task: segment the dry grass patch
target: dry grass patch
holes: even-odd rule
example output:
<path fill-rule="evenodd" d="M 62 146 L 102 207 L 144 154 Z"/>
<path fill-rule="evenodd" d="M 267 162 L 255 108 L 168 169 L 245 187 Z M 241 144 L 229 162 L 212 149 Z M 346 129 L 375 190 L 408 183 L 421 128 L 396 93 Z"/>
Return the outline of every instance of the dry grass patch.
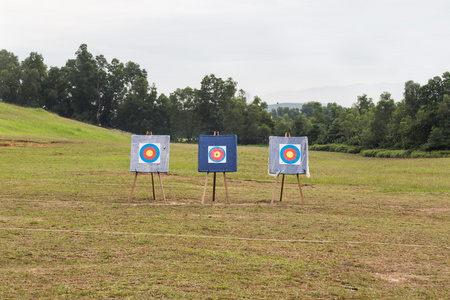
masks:
<path fill-rule="evenodd" d="M 156 200 L 152 199 L 150 174 L 139 175 L 132 203 L 127 203 L 135 174 L 129 172 L 129 141 L 123 142 L 91 142 L 53 145 L 49 147 L 1 147 L 0 155 L 0 298 L 136 298 L 233 299 L 250 298 L 273 299 L 317 298 L 328 299 L 366 298 L 387 299 L 443 299 L 449 295 L 450 265 L 449 244 L 450 236 L 448 159 L 426 160 L 380 160 L 339 153 L 311 152 L 311 179 L 301 177 L 306 204 L 302 206 L 295 176 L 286 176 L 283 202 L 279 202 L 280 182 L 278 186 L 274 205 L 270 205 L 275 178 L 267 175 L 267 149 L 262 147 L 238 147 L 238 172 L 227 174 L 231 205 L 227 205 L 222 173 L 217 176 L 216 201 L 212 202 L 212 175 L 209 176 L 205 205 L 200 205 L 206 174 L 197 172 L 196 145 L 171 144 L 170 172 L 161 176 L 169 205 L 164 205 L 156 175 Z M 403 177 L 399 182 L 391 180 L 401 173 Z"/>

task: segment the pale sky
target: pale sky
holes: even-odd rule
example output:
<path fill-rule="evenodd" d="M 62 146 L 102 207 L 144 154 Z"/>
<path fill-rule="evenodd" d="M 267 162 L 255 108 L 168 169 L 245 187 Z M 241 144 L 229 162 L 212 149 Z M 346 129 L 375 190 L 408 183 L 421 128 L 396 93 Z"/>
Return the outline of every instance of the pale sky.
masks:
<path fill-rule="evenodd" d="M 293 0 L 229 0 L 225 1 L 179 0 L 0 0 L 0 48 L 14 53 L 22 61 L 32 52 L 41 53 L 47 66 L 63 67 L 67 60 L 75 58 L 75 53 L 81 44 L 86 44 L 93 55 L 103 54 L 109 61 L 115 57 L 122 62 L 133 61 L 148 71 L 148 81 L 155 84 L 159 93 L 169 94 L 178 88 L 200 88 L 200 82 L 205 75 L 213 74 L 224 79 L 231 77 L 238 82 L 238 89 L 244 89 L 251 97 L 257 95 L 270 104 L 274 101 L 263 96 L 280 91 L 295 91 L 327 86 L 344 86 L 356 84 L 403 84 L 410 79 L 424 85 L 431 78 L 450 70 L 450 0 L 397 1 L 393 0 L 317 0 L 313 1 Z M 401 101 L 401 95 L 394 94 L 396 102 Z"/>

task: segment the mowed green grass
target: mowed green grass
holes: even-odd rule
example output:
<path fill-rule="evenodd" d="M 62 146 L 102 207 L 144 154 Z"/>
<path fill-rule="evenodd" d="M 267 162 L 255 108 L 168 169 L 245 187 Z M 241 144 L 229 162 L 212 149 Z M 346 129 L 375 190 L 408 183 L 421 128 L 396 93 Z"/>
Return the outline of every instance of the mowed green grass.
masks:
<path fill-rule="evenodd" d="M 212 175 L 209 176 L 205 205 L 200 205 L 206 174 L 197 172 L 197 145 L 171 143 L 169 173 L 161 176 L 168 205 L 164 205 L 156 175 L 156 200 L 152 199 L 150 174 L 139 175 L 132 201 L 128 202 L 134 175 L 129 170 L 131 136 L 60 118 L 41 110 L 25 109 L 0 103 L 0 169 L 0 298 L 149 298 L 234 299 L 238 298 L 279 299 L 329 298 L 426 299 L 446 299 L 450 293 L 450 159 L 376 159 L 341 153 L 309 152 L 311 179 L 301 175 L 305 205 L 301 203 L 295 176 L 286 176 L 283 202 L 279 201 L 280 183 L 274 205 L 270 205 L 275 179 L 267 174 L 268 147 L 238 146 L 238 172 L 227 174 L 231 205 L 227 205 L 222 174 L 217 174 L 216 202 L 212 202 Z"/>

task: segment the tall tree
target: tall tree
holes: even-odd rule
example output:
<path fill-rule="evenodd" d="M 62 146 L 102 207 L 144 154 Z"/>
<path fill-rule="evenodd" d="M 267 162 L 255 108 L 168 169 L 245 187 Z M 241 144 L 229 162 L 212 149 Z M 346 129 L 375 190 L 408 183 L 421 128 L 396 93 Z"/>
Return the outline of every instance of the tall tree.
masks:
<path fill-rule="evenodd" d="M 420 108 L 419 93 L 420 95 L 420 84 L 416 83 L 411 80 L 405 83 L 404 94 L 404 98 L 406 113 L 410 116 L 411 116 L 413 122 L 417 121 L 416 120 L 416 115 L 418 111 Z"/>
<path fill-rule="evenodd" d="M 217 130 L 222 131 L 223 127 L 223 119 L 228 112 L 232 98 L 236 92 L 236 87 L 237 83 L 230 78 L 225 81 L 212 74 L 208 76 L 205 76 L 201 82 L 201 88 L 199 92 L 199 101 L 198 112 L 203 124 L 204 132 L 209 133 Z"/>
<path fill-rule="evenodd" d="M 21 87 L 18 102 L 20 105 L 24 105 L 34 107 L 43 107 L 45 104 L 43 89 L 46 80 L 47 74 L 47 67 L 44 63 L 43 56 L 35 52 L 31 52 L 29 57 L 24 60 L 21 64 L 21 72 L 20 76 L 21 80 Z"/>
<path fill-rule="evenodd" d="M 198 101 L 198 90 L 187 87 L 183 89 L 178 89 L 169 95 L 170 107 L 170 120 L 174 136 L 180 138 L 185 138 L 189 141 L 193 140 L 194 134 L 198 134 L 199 130 L 199 124 L 200 124 L 196 108 Z"/>
<path fill-rule="evenodd" d="M 374 118 L 371 124 L 371 137 L 370 142 L 372 146 L 379 146 L 381 142 L 385 139 L 389 131 L 389 127 L 388 126 L 393 116 L 396 106 L 393 99 L 390 99 L 390 94 L 386 92 L 381 94 L 380 99 L 376 106 L 374 110 Z"/>
<path fill-rule="evenodd" d="M 58 114 L 64 117 L 70 117 L 73 115 L 73 111 L 70 100 L 69 93 L 69 71 L 67 67 L 63 67 L 60 69 L 56 67 L 51 67 L 49 71 L 43 88 L 44 90 L 45 103 L 44 104 L 45 108 Z"/>
<path fill-rule="evenodd" d="M 144 134 L 148 131 L 158 132 L 153 128 L 154 104 L 156 97 L 156 90 L 150 90 L 147 79 L 143 77 L 136 77 L 129 91 L 125 97 L 124 101 L 119 104 L 117 115 L 117 125 L 119 129 L 138 134 Z"/>
<path fill-rule="evenodd" d="M 357 101 L 356 106 L 358 109 L 360 114 L 363 114 L 371 108 L 374 107 L 373 99 L 372 98 L 368 98 L 366 94 L 364 94 L 360 96 L 357 96 Z"/>
<path fill-rule="evenodd" d="M 76 53 L 76 58 L 68 61 L 65 66 L 70 70 L 69 77 L 69 92 L 71 96 L 71 104 L 73 108 L 73 113 L 72 117 L 78 120 L 93 123 L 96 121 L 97 103 L 99 95 L 98 94 L 98 88 L 99 80 L 96 62 L 92 54 L 88 52 L 86 44 L 82 44 Z"/>
<path fill-rule="evenodd" d="M 19 92 L 20 86 L 20 66 L 19 62 L 18 57 L 11 52 L 5 50 L 1 50 L 0 53 L 0 100 L 6 102 L 13 103 L 17 103 L 18 99 Z"/>

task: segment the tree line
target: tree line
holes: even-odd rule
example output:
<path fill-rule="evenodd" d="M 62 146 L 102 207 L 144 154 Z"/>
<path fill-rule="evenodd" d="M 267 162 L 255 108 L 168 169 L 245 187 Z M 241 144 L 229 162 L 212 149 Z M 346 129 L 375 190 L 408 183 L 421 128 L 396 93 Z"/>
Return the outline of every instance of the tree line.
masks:
<path fill-rule="evenodd" d="M 324 144 L 337 143 L 357 146 L 364 149 L 375 148 L 434 150 L 450 149 L 450 72 L 432 78 L 423 87 L 412 81 L 405 82 L 404 98 L 396 104 L 388 92 L 384 92 L 377 103 L 365 95 L 358 96 L 355 104 L 350 109 L 330 102 L 325 106 L 318 102 L 306 102 L 301 109 L 282 107 L 268 111 L 268 105 L 257 96 L 249 100 L 245 91 L 237 88 L 237 83 L 231 78 L 223 79 L 211 74 L 203 78 L 199 89 L 187 88 L 177 89 L 168 96 L 158 93 L 155 84 L 149 84 L 147 71 L 134 62 L 123 63 L 114 58 L 109 63 L 103 55 L 93 56 L 83 43 L 76 52 L 74 59 L 69 59 L 63 67 L 47 67 L 41 54 L 33 52 L 21 62 L 14 54 L 5 50 L 0 50 L 0 101 L 31 107 L 40 107 L 64 117 L 70 118 L 96 125 L 141 134 L 149 130 L 157 134 L 169 134 L 173 140 L 195 141 L 199 134 L 211 134 L 214 130 L 224 134 L 237 134 L 239 144 L 266 144 L 270 135 L 283 136 L 286 131 L 295 136 L 308 136 L 309 144 Z"/>
<path fill-rule="evenodd" d="M 412 81 L 405 82 L 404 97 L 400 102 L 395 103 L 389 92 L 383 92 L 380 96 L 379 101 L 375 104 L 372 98 L 368 98 L 365 94 L 357 97 L 357 102 L 348 109 L 335 103 L 329 103 L 325 106 L 318 102 L 309 102 L 303 105 L 301 109 L 281 107 L 271 110 L 271 116 L 276 119 L 275 132 L 279 135 L 284 131 L 290 131 L 296 136 L 308 136 L 309 144 L 341 144 L 358 147 L 360 149 L 371 149 L 375 148 L 431 151 L 432 150 L 446 150 L 450 148 L 450 72 L 445 72 L 442 77 L 437 76 L 429 80 L 427 84 L 422 86 Z"/>

